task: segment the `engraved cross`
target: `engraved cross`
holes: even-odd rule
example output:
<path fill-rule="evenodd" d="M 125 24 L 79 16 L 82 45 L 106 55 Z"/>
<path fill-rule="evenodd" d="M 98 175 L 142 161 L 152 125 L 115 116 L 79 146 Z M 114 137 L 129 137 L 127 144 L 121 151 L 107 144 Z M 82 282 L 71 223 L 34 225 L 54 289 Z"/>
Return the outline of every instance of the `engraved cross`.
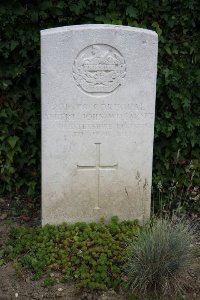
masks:
<path fill-rule="evenodd" d="M 101 165 L 100 160 L 100 147 L 101 143 L 95 143 L 96 147 L 96 165 L 94 166 L 83 166 L 77 165 L 77 168 L 80 170 L 95 170 L 96 172 L 96 184 L 97 188 L 96 201 L 96 207 L 93 209 L 99 210 L 100 208 L 99 204 L 100 200 L 100 171 L 103 170 L 116 170 L 118 166 L 118 164 L 110 165 Z"/>

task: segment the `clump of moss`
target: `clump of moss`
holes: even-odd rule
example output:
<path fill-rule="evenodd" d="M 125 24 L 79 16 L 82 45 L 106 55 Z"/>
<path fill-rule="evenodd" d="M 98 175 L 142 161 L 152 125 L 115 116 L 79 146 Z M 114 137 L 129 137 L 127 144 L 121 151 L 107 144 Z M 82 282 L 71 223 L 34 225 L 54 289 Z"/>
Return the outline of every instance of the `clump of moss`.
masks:
<path fill-rule="evenodd" d="M 137 221 L 127 221 L 119 222 L 118 217 L 113 217 L 109 224 L 99 223 L 89 223 L 63 224 L 58 226 L 48 225 L 43 227 L 29 228 L 16 228 L 11 230 L 10 239 L 5 250 L 6 255 L 8 259 L 17 261 L 23 267 L 33 271 L 35 280 L 43 275 L 47 275 L 54 271 L 58 271 L 62 275 L 62 279 L 66 280 L 75 279 L 79 281 L 80 286 L 85 287 L 89 287 L 97 289 L 110 288 L 117 288 L 122 282 L 122 269 L 124 253 L 127 239 L 137 238 L 140 228 Z"/>

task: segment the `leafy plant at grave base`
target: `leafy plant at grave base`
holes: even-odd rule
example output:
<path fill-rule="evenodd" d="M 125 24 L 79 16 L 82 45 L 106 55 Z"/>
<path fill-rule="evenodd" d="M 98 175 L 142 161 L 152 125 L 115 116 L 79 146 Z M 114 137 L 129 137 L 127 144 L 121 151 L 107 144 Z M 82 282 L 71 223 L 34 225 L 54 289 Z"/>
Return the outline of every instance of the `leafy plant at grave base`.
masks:
<path fill-rule="evenodd" d="M 140 231 L 140 227 L 137 221 L 127 221 L 119 222 L 117 217 L 113 217 L 107 225 L 103 223 L 93 223 L 89 224 L 83 223 L 77 223 L 73 225 L 67 224 L 63 224 L 58 226 L 48 225 L 43 227 L 29 228 L 18 228 L 12 229 L 9 241 L 5 247 L 4 252 L 4 259 L 9 260 L 14 260 L 18 270 L 25 268 L 33 271 L 33 278 L 38 279 L 43 275 L 47 276 L 44 281 L 45 286 L 53 284 L 53 280 L 48 275 L 54 271 L 60 272 L 62 280 L 68 280 L 73 279 L 79 281 L 80 286 L 94 288 L 94 289 L 115 288 L 119 287 L 123 283 L 122 276 L 123 254 L 125 250 L 127 239 L 136 239 Z"/>
<path fill-rule="evenodd" d="M 119 24 L 140 27 L 155 30 L 159 36 L 158 75 L 157 84 L 157 99 L 155 133 L 154 160 L 153 179 L 155 190 L 158 183 L 161 182 L 164 188 L 163 195 L 163 201 L 167 201 L 166 195 L 171 184 L 177 152 L 180 148 L 180 155 L 174 178 L 177 183 L 177 190 L 185 191 L 188 186 L 188 174 L 186 170 L 192 161 L 195 172 L 192 189 L 199 184 L 199 151 L 200 141 L 199 137 L 200 115 L 199 99 L 200 95 L 199 83 L 200 79 L 199 62 L 200 57 L 199 52 L 200 36 L 198 30 L 199 26 L 200 4 L 199 0 L 155 1 L 145 0 L 141 1 L 93 0 L 39 0 L 34 1 L 24 0 L 2 0 L 0 4 L 1 37 L 0 50 L 0 155 L 0 194 L 13 194 L 28 193 L 33 199 L 40 190 L 40 47 L 39 30 L 58 26 L 89 23 L 100 23 Z M 188 207 L 189 200 L 184 201 L 184 207 Z"/>
<path fill-rule="evenodd" d="M 195 236 L 194 229 L 183 219 L 172 219 L 167 218 L 163 219 L 152 219 L 150 223 L 143 230 L 138 237 L 138 239 L 130 242 L 127 248 L 126 255 L 126 260 L 124 268 L 127 278 L 128 286 L 146 296 L 152 297 L 152 299 L 160 299 L 164 295 L 173 296 L 181 292 L 186 285 L 187 281 L 186 276 L 194 260 L 195 255 L 194 250 L 191 246 L 194 242 Z"/>

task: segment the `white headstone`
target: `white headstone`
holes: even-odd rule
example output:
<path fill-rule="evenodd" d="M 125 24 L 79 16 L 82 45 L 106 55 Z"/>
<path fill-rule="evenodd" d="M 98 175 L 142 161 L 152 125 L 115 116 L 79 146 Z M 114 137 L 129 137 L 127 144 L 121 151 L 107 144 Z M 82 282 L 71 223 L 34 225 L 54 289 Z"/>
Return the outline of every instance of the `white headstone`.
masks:
<path fill-rule="evenodd" d="M 157 35 L 154 31 L 123 26 L 103 25 L 80 25 L 41 30 L 42 102 L 42 223 L 58 224 L 63 222 L 96 221 L 103 217 L 107 219 L 113 216 L 117 216 L 121 219 L 136 219 L 143 220 L 148 218 L 150 214 L 152 168 L 156 83 L 157 61 Z"/>

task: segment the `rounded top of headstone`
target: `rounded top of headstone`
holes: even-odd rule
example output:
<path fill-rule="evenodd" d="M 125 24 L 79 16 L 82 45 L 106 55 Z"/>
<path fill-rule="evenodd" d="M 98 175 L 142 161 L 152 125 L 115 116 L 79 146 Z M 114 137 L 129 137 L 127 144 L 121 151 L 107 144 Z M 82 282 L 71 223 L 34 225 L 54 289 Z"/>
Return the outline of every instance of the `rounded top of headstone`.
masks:
<path fill-rule="evenodd" d="M 137 33 L 142 33 L 155 36 L 156 38 L 157 34 L 155 31 L 154 31 L 146 29 L 135 27 L 119 25 L 101 24 L 82 24 L 84 25 L 79 25 L 63 26 L 54 28 L 46 29 L 40 31 L 42 35 L 54 34 L 63 33 L 69 31 L 88 30 L 99 30 L 97 29 L 106 30 L 118 30 L 129 31 Z"/>

